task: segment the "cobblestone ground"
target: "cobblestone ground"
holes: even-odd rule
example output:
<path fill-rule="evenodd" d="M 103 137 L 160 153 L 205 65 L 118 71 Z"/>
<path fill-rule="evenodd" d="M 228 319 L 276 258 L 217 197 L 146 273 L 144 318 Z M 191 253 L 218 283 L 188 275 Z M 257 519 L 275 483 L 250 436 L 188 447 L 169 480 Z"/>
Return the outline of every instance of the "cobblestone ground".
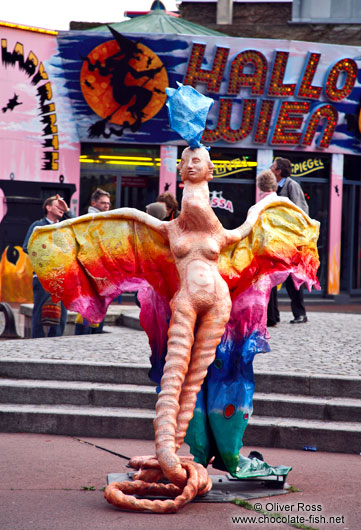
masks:
<path fill-rule="evenodd" d="M 281 312 L 281 321 L 276 328 L 269 328 L 271 352 L 255 356 L 254 369 L 263 371 L 361 376 L 361 315 L 347 313 L 308 313 L 309 323 L 294 325 L 288 324 L 293 315 L 288 312 Z M 110 363 L 124 363 L 149 364 L 150 350 L 146 334 L 142 331 L 138 331 L 123 327 L 105 327 L 106 333 L 95 335 L 22 340 L 0 340 L 0 354 L 2 359 L 50 359 Z"/>

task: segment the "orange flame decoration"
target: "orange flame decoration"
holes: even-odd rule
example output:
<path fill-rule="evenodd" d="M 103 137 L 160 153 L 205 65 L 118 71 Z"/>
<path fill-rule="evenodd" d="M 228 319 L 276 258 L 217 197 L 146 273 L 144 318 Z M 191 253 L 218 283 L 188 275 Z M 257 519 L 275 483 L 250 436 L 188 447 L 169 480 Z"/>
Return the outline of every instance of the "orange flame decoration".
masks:
<path fill-rule="evenodd" d="M 329 273 L 328 278 L 328 293 L 335 295 L 339 294 L 340 286 L 340 242 L 334 245 L 332 252 L 332 257 L 330 261 Z"/>
<path fill-rule="evenodd" d="M 10 251 L 10 247 L 6 247 L 2 255 L 0 263 L 0 298 L 1 302 L 16 303 L 32 303 L 33 301 L 32 279 L 33 275 L 33 269 L 29 257 L 18 245 L 12 248 L 14 253 L 17 258 L 15 264 L 8 260 L 8 252 Z"/>

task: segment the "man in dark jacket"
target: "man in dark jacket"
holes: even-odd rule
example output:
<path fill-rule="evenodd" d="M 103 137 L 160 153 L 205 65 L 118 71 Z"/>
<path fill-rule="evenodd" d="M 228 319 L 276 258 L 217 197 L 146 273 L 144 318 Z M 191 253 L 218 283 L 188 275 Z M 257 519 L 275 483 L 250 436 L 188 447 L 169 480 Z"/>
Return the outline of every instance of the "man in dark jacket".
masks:
<path fill-rule="evenodd" d="M 72 217 L 71 211 L 65 201 L 58 195 L 46 199 L 43 204 L 44 217 L 37 221 L 33 222 L 29 228 L 24 241 L 23 250 L 28 253 L 28 243 L 31 235 L 35 227 L 42 226 L 55 223 Z M 44 289 L 35 273 L 33 276 L 33 295 L 34 299 L 33 303 L 32 324 L 32 338 L 40 338 L 45 336 L 45 332 L 41 323 L 42 307 L 49 297 L 49 294 Z M 67 319 L 67 310 L 61 303 L 61 310 L 60 323 L 57 325 L 51 325 L 49 328 L 48 336 L 59 336 L 63 335 Z"/>
<path fill-rule="evenodd" d="M 287 159 L 279 157 L 275 159 L 270 168 L 275 175 L 278 182 L 277 195 L 287 197 L 306 213 L 310 212 L 302 188 L 297 182 L 290 178 L 292 170 L 291 162 Z M 299 290 L 295 288 L 292 278 L 289 276 L 285 282 L 286 289 L 291 300 L 291 307 L 294 319 L 289 322 L 293 324 L 304 323 L 308 322 L 304 302 L 304 285 L 300 286 Z M 279 314 L 277 304 L 277 287 L 274 286 L 271 298 L 273 301 L 273 313 Z"/>

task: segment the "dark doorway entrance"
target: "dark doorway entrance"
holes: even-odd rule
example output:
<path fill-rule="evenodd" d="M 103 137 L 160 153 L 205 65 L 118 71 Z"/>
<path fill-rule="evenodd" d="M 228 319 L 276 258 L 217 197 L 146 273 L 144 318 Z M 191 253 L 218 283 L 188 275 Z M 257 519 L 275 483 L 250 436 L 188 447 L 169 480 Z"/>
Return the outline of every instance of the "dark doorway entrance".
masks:
<path fill-rule="evenodd" d="M 321 288 L 321 294 L 326 296 L 327 292 L 328 256 L 329 211 L 329 179 L 331 163 L 331 156 L 319 153 L 307 152 L 294 152 L 274 151 L 274 158 L 279 156 L 290 160 L 292 164 L 292 173 L 291 177 L 299 183 L 304 191 L 305 197 L 309 207 L 309 216 L 314 219 L 320 221 L 320 233 L 318 241 L 318 248 L 320 264 L 317 274 Z M 320 291 L 311 290 L 310 295 L 319 295 Z"/>

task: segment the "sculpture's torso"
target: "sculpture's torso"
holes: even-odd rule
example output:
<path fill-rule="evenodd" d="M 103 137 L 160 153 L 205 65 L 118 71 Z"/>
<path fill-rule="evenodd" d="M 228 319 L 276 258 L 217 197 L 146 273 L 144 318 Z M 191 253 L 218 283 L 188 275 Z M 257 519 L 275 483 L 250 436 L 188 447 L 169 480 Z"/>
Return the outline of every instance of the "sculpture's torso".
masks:
<path fill-rule="evenodd" d="M 182 214 L 168 225 L 168 236 L 171 251 L 174 257 L 180 280 L 181 287 L 179 292 L 187 296 L 193 307 L 202 310 L 209 308 L 222 298 L 229 299 L 229 291 L 227 286 L 218 271 L 218 260 L 224 239 L 224 230 L 209 204 L 209 195 L 184 192 L 182 204 Z"/>

